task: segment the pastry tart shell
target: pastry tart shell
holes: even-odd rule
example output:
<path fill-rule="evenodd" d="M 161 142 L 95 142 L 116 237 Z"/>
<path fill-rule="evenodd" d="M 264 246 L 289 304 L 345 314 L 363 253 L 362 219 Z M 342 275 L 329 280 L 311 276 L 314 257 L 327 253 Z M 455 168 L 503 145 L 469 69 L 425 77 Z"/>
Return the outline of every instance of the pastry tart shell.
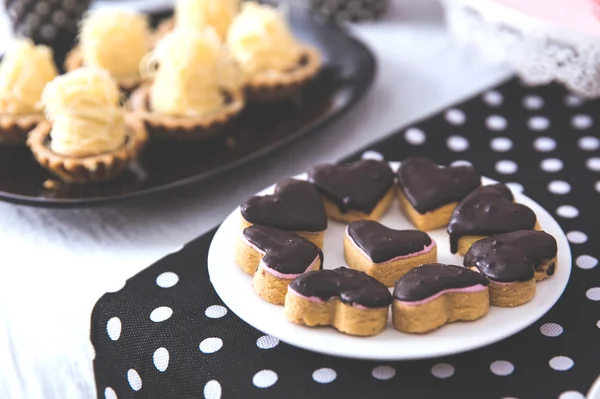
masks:
<path fill-rule="evenodd" d="M 242 90 L 227 90 L 231 100 L 215 112 L 206 115 L 187 117 L 171 116 L 153 112 L 149 109 L 150 99 L 150 85 L 143 85 L 132 94 L 129 101 L 129 107 L 133 114 L 143 122 L 151 138 L 175 141 L 203 141 L 212 139 L 222 134 L 227 127 L 233 122 L 243 109 L 245 104 Z"/>
<path fill-rule="evenodd" d="M 44 116 L 41 114 L 23 114 L 19 115 L 15 114 L 0 114 L 0 144 L 5 144 L 18 145 L 25 144 L 29 133 L 31 131 L 40 123 L 45 120 Z"/>
<path fill-rule="evenodd" d="M 97 155 L 75 157 L 59 154 L 52 151 L 49 147 L 52 124 L 47 121 L 41 123 L 30 133 L 27 143 L 40 165 L 66 182 L 84 184 L 105 182 L 114 179 L 124 172 L 137 157 L 147 141 L 147 133 L 141 121 L 128 116 L 127 121 L 127 135 L 126 142 L 120 147 L 113 151 Z"/>
<path fill-rule="evenodd" d="M 305 84 L 319 73 L 322 63 L 320 52 L 317 49 L 310 46 L 304 46 L 302 56 L 303 62 L 293 69 L 288 71 L 261 73 L 245 79 L 245 90 L 248 101 L 260 103 L 273 102 L 284 100 L 294 96 L 303 88 Z"/>
<path fill-rule="evenodd" d="M 68 53 L 65 62 L 65 68 L 66 72 L 70 72 L 80 68 L 84 66 L 83 58 L 80 47 L 81 46 L 77 45 Z M 125 77 L 119 78 L 113 77 L 117 82 L 121 90 L 128 94 L 129 94 L 141 85 L 145 81 L 139 74 L 134 76 Z"/>

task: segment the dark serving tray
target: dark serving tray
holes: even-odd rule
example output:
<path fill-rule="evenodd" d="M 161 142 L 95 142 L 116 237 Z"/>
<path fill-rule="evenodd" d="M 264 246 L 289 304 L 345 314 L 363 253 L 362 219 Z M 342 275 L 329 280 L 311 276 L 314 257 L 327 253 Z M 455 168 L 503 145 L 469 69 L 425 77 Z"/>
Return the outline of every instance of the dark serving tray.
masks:
<path fill-rule="evenodd" d="M 38 165 L 27 148 L 0 146 L 0 200 L 29 205 L 47 207 L 73 207 L 107 203 L 155 193 L 201 180 L 261 156 L 298 138 L 309 134 L 340 118 L 363 96 L 374 79 L 377 64 L 372 54 L 362 43 L 350 36 L 340 28 L 313 20 L 309 15 L 297 10 L 290 10 L 292 30 L 302 39 L 319 47 L 326 62 L 320 74 L 295 100 L 284 103 L 248 107 L 232 129 L 228 139 L 212 143 L 184 144 L 157 142 L 150 143 L 138 163 L 133 165 L 125 174 L 115 181 L 98 185 L 75 185 L 61 184 L 58 188 L 44 189 L 44 181 L 54 178 Z"/>

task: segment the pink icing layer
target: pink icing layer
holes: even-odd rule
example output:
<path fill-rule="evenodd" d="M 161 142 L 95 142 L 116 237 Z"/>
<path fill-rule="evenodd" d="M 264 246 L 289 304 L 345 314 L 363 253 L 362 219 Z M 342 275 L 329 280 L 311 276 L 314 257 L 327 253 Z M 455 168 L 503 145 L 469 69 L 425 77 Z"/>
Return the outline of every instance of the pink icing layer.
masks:
<path fill-rule="evenodd" d="M 498 3 L 539 19 L 570 29 L 583 32 L 600 35 L 600 22 L 598 19 L 596 0 L 493 0 Z"/>
<path fill-rule="evenodd" d="M 261 267 L 270 274 L 278 278 L 292 280 L 301 275 L 313 269 L 317 262 L 318 262 L 320 258 L 318 255 L 313 262 L 308 266 L 304 273 L 296 274 L 287 274 L 281 273 L 267 266 L 261 261 L 258 267 Z M 246 245 L 251 247 L 263 256 L 266 252 L 260 249 L 246 239 L 242 233 L 242 239 Z"/>
<path fill-rule="evenodd" d="M 445 294 L 450 293 L 471 293 L 480 292 L 486 290 L 487 288 L 486 286 L 479 284 L 472 286 L 463 288 L 453 289 L 444 290 L 432 296 L 419 301 L 403 301 L 398 299 L 394 299 L 397 303 L 408 306 L 414 306 L 424 304 L 432 301 L 440 297 Z"/>
<path fill-rule="evenodd" d="M 409 254 L 396 257 L 384 262 L 380 263 L 375 263 L 380 265 L 393 262 L 400 260 L 409 258 L 429 253 L 432 249 L 436 247 L 436 242 L 430 236 L 431 240 L 431 244 L 429 246 L 425 246 L 421 251 Z M 346 236 L 350 241 L 355 248 L 362 253 L 365 257 L 370 258 L 348 233 L 348 227 L 346 227 Z"/>
<path fill-rule="evenodd" d="M 301 294 L 296 291 L 290 287 L 288 287 L 288 292 L 289 292 L 299 297 L 309 301 L 312 302 L 319 303 L 323 303 L 328 302 L 314 296 L 308 297 Z M 362 310 L 375 310 L 384 309 L 382 308 L 367 308 L 360 305 L 353 305 L 350 307 L 356 308 Z M 328 299 L 331 300 L 332 298 Z"/>

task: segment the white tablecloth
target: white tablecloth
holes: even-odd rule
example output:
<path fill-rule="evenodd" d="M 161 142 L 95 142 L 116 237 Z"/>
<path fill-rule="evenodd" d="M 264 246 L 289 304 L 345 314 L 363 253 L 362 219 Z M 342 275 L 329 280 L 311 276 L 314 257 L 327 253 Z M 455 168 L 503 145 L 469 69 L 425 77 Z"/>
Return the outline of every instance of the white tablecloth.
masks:
<path fill-rule="evenodd" d="M 497 82 L 508 75 L 507 70 L 487 64 L 475 54 L 455 43 L 445 31 L 442 10 L 434 0 L 396 0 L 385 22 L 355 27 L 355 33 L 371 46 L 379 62 L 379 73 L 373 88 L 363 102 L 344 120 L 329 128 L 265 158 L 205 182 L 156 198 L 150 198 L 123 205 L 83 210 L 46 210 L 0 203 L 0 398 L 92 398 L 95 394 L 92 366 L 93 350 L 89 341 L 89 320 L 94 303 L 105 292 L 122 286 L 125 280 L 186 242 L 214 227 L 246 197 L 281 178 L 302 172 L 315 162 L 334 161 L 398 128 Z"/>

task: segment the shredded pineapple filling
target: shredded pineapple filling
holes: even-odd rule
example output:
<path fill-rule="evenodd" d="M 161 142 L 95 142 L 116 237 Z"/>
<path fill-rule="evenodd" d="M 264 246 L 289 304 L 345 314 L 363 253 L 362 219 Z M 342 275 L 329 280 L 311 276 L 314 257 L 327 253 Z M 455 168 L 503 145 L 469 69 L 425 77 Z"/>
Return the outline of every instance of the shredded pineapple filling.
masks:
<path fill-rule="evenodd" d="M 232 20 L 239 13 L 240 7 L 240 0 L 176 0 L 175 7 L 175 18 L 177 26 L 194 29 L 209 27 L 214 28 L 221 40 L 225 39 Z"/>

